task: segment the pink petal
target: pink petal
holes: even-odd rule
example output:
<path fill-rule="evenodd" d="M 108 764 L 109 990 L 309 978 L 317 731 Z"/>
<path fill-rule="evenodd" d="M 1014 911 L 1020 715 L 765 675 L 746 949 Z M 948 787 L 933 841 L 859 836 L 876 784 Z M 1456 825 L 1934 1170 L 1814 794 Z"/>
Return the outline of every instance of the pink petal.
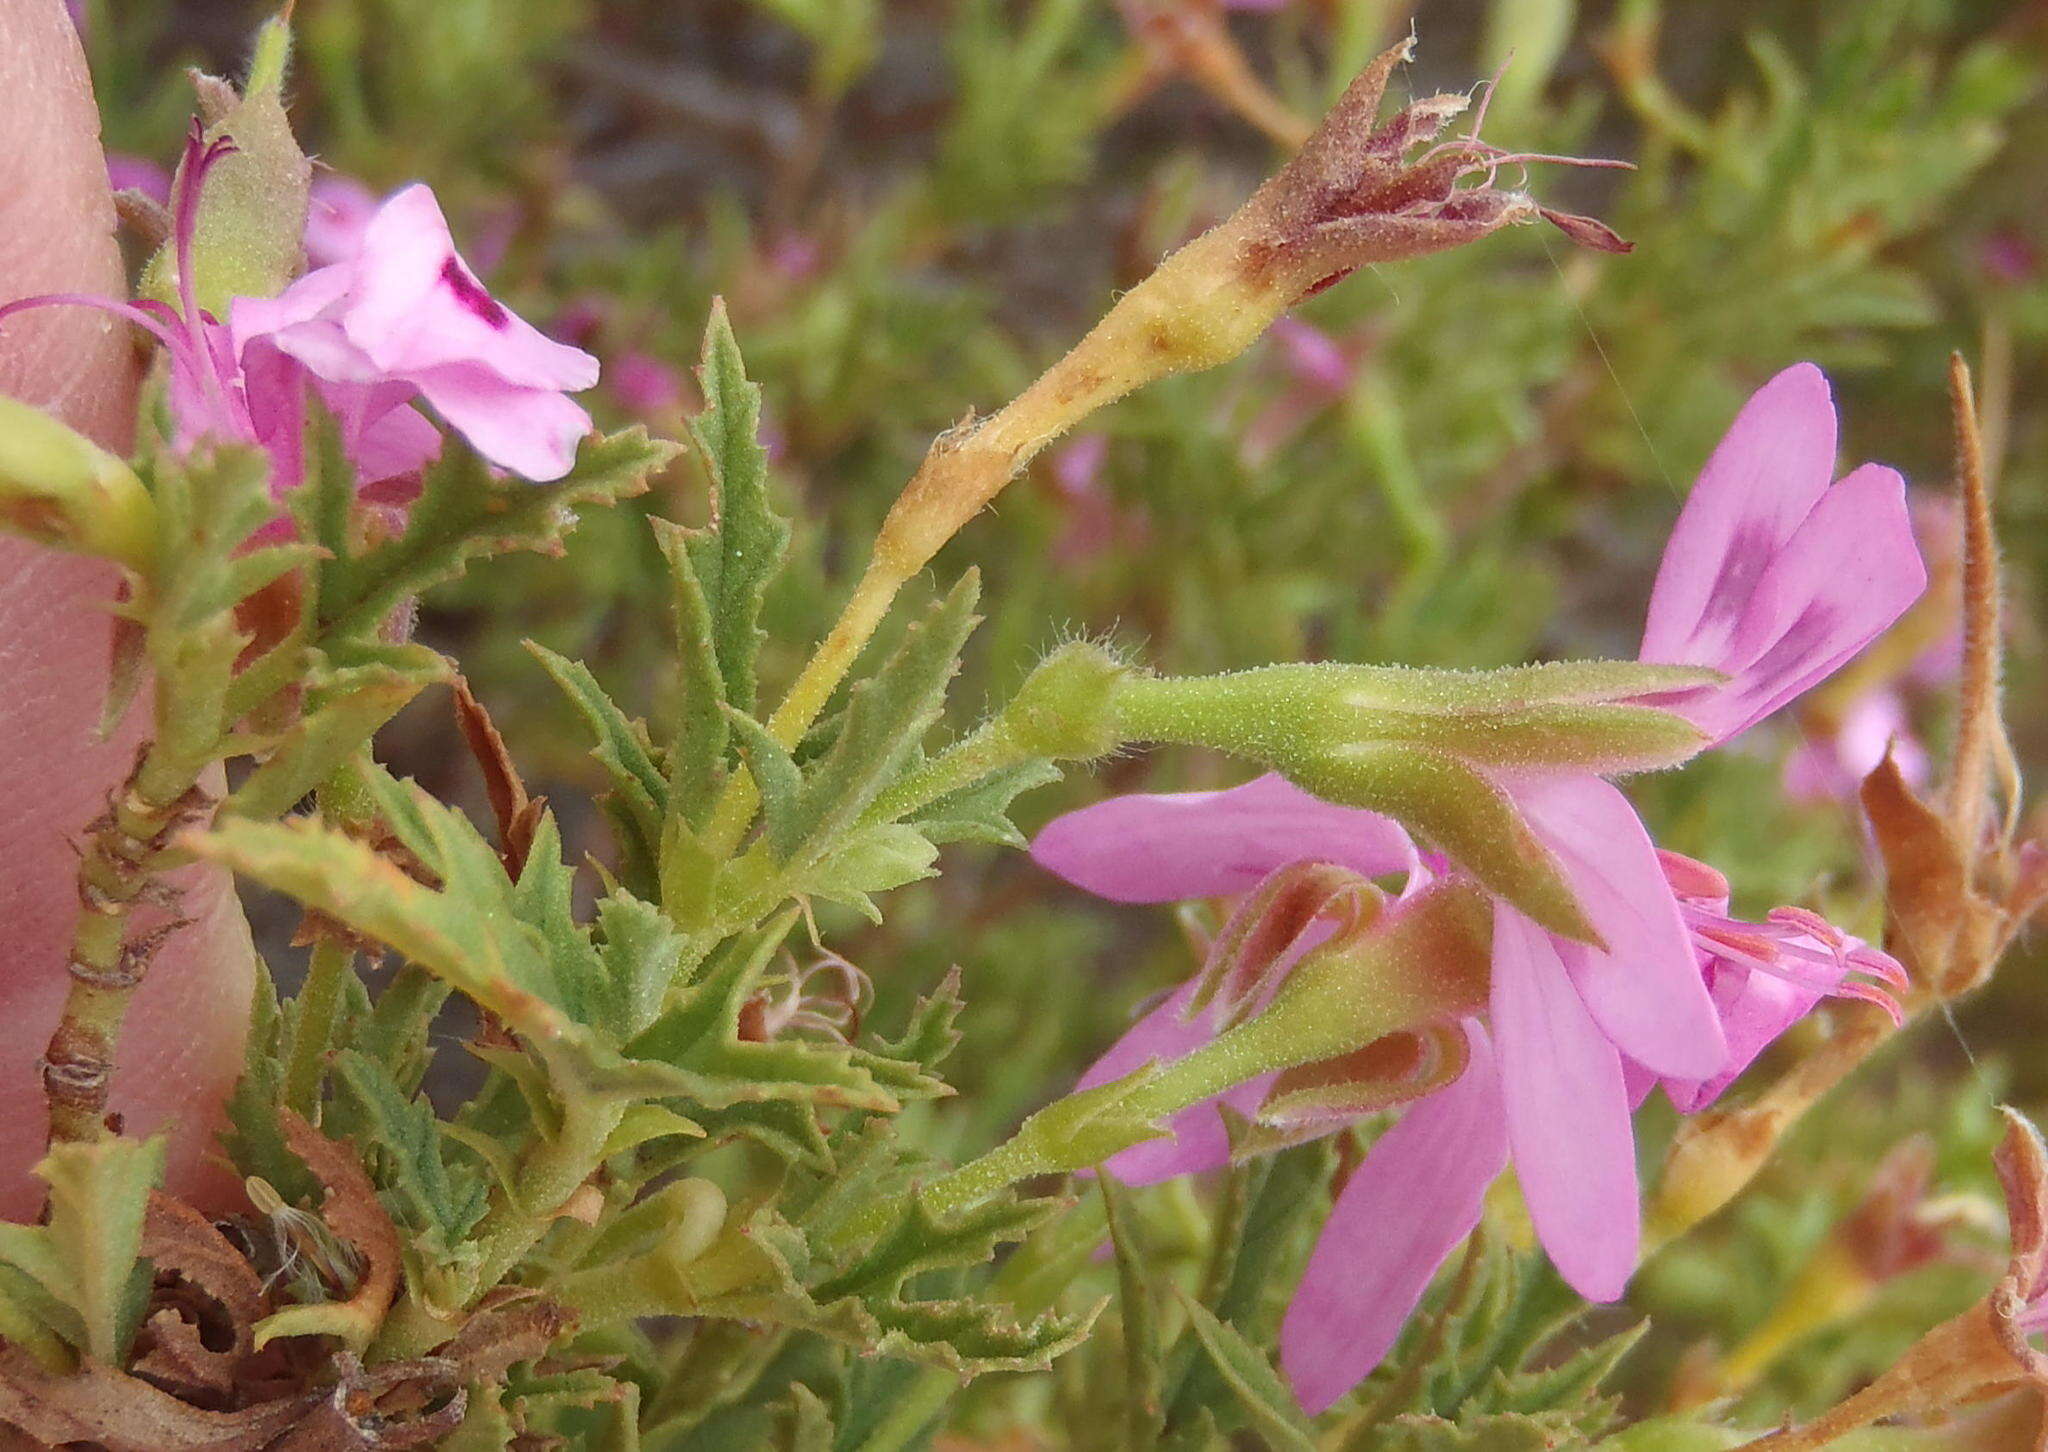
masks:
<path fill-rule="evenodd" d="M 253 340 L 267 341 L 300 361 L 313 374 L 330 383 L 369 386 L 392 381 L 392 375 L 367 354 L 349 340 L 341 324 L 330 319 L 320 318 L 289 324 L 271 332 L 255 334 Z"/>
<path fill-rule="evenodd" d="M 440 431 L 409 402 L 415 392 L 409 384 L 352 385 L 323 383 L 320 390 L 325 404 L 341 424 L 344 449 L 357 470 L 360 484 L 367 485 L 417 472 L 438 457 L 443 441 Z"/>
<path fill-rule="evenodd" d="M 334 174 L 317 175 L 311 185 L 303 242 L 309 267 L 318 268 L 354 260 L 361 250 L 368 226 L 382 201 L 376 192 L 353 178 Z"/>
<path fill-rule="evenodd" d="M 235 297 L 230 304 L 228 324 L 235 354 L 239 355 L 254 338 L 276 334 L 297 324 L 308 323 L 331 313 L 348 295 L 352 275 L 347 268 L 329 267 L 306 273 L 274 298 Z"/>
<path fill-rule="evenodd" d="M 1224 1167 L 1229 1159 L 1228 1137 L 1217 1105 L 1225 1103 L 1249 1116 L 1262 1101 L 1276 1075 L 1267 1074 L 1180 1112 L 1168 1122 L 1171 1137 L 1147 1141 L 1113 1156 L 1106 1165 L 1119 1181 L 1133 1185 L 1148 1185 L 1183 1175 Z M 1082 1090 L 1115 1080 L 1151 1061 L 1172 1062 L 1206 1043 L 1215 1035 L 1202 1014 L 1191 1023 L 1183 1017 L 1195 990 L 1193 982 L 1184 985 L 1144 1016 L 1081 1076 L 1075 1087 Z"/>
<path fill-rule="evenodd" d="M 1060 816 L 1041 831 L 1030 849 L 1040 865 L 1098 896 L 1121 902 L 1165 902 L 1238 893 L 1256 886 L 1273 869 L 1298 861 L 1329 861 L 1371 877 L 1409 869 L 1416 855 L 1406 833 L 1392 820 L 1370 811 L 1331 806 L 1271 773 L 1224 792 L 1124 795 Z"/>
<path fill-rule="evenodd" d="M 130 190 L 138 192 L 161 205 L 169 206 L 172 180 L 169 171 L 155 161 L 127 154 L 109 152 L 106 157 L 109 186 L 114 191 Z"/>
<path fill-rule="evenodd" d="M 1803 362 L 1784 370 L 1750 397 L 1704 467 L 1669 538 L 1651 598 L 1640 657 L 1658 663 L 1716 665 L 1767 563 L 1792 535 L 1830 484 L 1836 456 L 1836 417 L 1828 382 L 1817 366 Z"/>
<path fill-rule="evenodd" d="M 592 427 L 588 413 L 561 392 L 544 388 L 525 388 L 510 384 L 478 366 L 439 367 L 416 376 L 424 398 L 486 459 L 529 480 L 543 482 L 562 478 L 573 467 L 577 445 Z"/>
<path fill-rule="evenodd" d="M 1701 977 L 1688 932 L 1654 844 L 1627 798 L 1616 787 L 1588 773 L 1516 776 L 1503 782 L 1541 839 L 1553 850 L 1606 951 L 1563 940 L 1555 944 L 1589 1013 L 1618 1049 L 1657 1073 L 1701 1078 L 1717 1073 L 1726 1061 L 1727 1047 L 1714 1006 Z"/>
<path fill-rule="evenodd" d="M 1483 1029 L 1467 1023 L 1472 1059 L 1458 1080 L 1409 1106 L 1398 1123 L 1377 1142 L 1339 1195 L 1314 1249 L 1281 1328 L 1281 1364 L 1305 1411 L 1314 1416 L 1325 1410 L 1379 1365 L 1443 1261 L 1479 1222 L 1486 1189 L 1506 1165 L 1508 1148 L 1498 1072 Z"/>
<path fill-rule="evenodd" d="M 354 290 L 342 320 L 352 341 L 392 374 L 416 374 L 452 365 L 487 368 L 507 383 L 533 389 L 578 391 L 595 385 L 600 367 L 592 355 L 549 339 L 491 297 L 455 251 L 447 223 L 431 190 L 417 183 L 390 197 L 369 222 L 354 269 Z"/>
<path fill-rule="evenodd" d="M 1665 1092 L 1680 1113 L 1695 1113 L 1709 1105 L 1776 1039 L 1815 1006 L 1821 994 L 1773 976 L 1730 965 L 1717 965 L 1714 971 L 1713 997 L 1722 1019 L 1730 1050 L 1727 1064 L 1717 1074 L 1701 1079 L 1669 1077 L 1664 1080 Z"/>
<path fill-rule="evenodd" d="M 1926 588 L 1926 570 L 1913 535 L 1902 477 L 1887 467 L 1866 464 L 1830 489 L 1760 578 L 1736 635 L 1719 665 L 1733 679 L 1703 693 L 1697 706 L 1684 702 L 1677 709 L 1721 741 L 1738 734 L 1832 674 L 1898 619 Z"/>
<path fill-rule="evenodd" d="M 1538 1237 L 1565 1280 L 1590 1301 L 1609 1301 L 1620 1297 L 1636 1262 L 1640 1238 L 1640 1212 L 1628 1094 L 1619 1055 L 1587 1012 L 1571 984 L 1550 935 L 1506 904 L 1495 905 L 1491 1017 L 1514 1163 Z"/>

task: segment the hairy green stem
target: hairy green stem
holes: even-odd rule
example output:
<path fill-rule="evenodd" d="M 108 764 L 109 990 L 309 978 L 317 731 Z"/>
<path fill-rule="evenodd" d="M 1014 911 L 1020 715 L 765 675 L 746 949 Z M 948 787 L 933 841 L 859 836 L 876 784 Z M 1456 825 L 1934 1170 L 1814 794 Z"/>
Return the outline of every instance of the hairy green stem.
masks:
<path fill-rule="evenodd" d="M 557 1134 L 534 1145 L 522 1163 L 515 1193 L 500 1196 L 474 1233 L 482 1248 L 474 1285 L 481 1291 L 497 1285 L 547 1233 L 565 1202 L 599 1168 L 607 1141 L 625 1112 L 626 1101 L 578 1094 L 566 1100 L 562 1127 Z"/>
<path fill-rule="evenodd" d="M 860 826 L 896 821 L 997 771 L 1032 759 L 1034 754 L 1017 743 L 1007 723 L 999 717 L 990 720 L 907 775 L 881 794 L 862 816 Z"/>
<path fill-rule="evenodd" d="M 318 1094 L 328 1055 L 334 1044 L 334 1027 L 341 1009 L 345 987 L 352 975 L 353 950 L 336 937 L 323 933 L 316 939 L 309 959 L 306 979 L 297 997 L 297 1009 L 289 1054 L 284 1069 L 282 1090 L 284 1103 L 314 1124 L 318 1122 Z"/>

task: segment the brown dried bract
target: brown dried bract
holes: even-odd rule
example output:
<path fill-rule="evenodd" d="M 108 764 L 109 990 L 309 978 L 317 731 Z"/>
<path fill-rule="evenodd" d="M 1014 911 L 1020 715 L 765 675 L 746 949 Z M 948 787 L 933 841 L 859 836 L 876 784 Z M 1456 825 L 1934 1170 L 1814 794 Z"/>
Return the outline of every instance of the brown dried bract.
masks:
<path fill-rule="evenodd" d="M 501 860 L 509 877 L 516 881 L 523 871 L 545 804 L 545 798 L 530 798 L 504 740 L 481 702 L 475 697 L 464 678 L 457 676 L 452 684 L 457 723 L 483 775 L 486 790 L 497 824 Z"/>
<path fill-rule="evenodd" d="M 1930 1331 L 1877 1380 L 1803 1428 L 1787 1429 L 1748 1443 L 1741 1452 L 1808 1452 L 1882 1418 L 1942 1416 L 1993 1398 L 2021 1393 L 2045 1410 L 2031 1421 L 2036 1452 L 2048 1452 L 2048 1359 L 2030 1343 L 2035 1308 L 2048 1289 L 2048 1153 L 2032 1123 L 2007 1108 L 2005 1137 L 1993 1157 L 2007 1204 L 2011 1246 L 2006 1272 L 1979 1305 Z"/>
<path fill-rule="evenodd" d="M 1633 248 L 1603 222 L 1542 207 L 1524 192 L 1496 185 L 1499 169 L 1537 162 L 1608 167 L 1624 163 L 1511 152 L 1479 140 L 1477 119 L 1470 133 L 1439 142 L 1443 129 L 1470 104 L 1464 95 L 1440 94 L 1419 99 L 1378 123 L 1378 113 L 1392 72 L 1412 56 L 1412 38 L 1385 50 L 1358 76 L 1293 159 L 1257 191 L 1237 218 L 1246 226 L 1244 260 L 1257 272 L 1284 275 L 1298 297 L 1319 290 L 1362 266 L 1415 257 L 1469 243 L 1507 224 L 1542 218 L 1583 246 L 1623 253 Z"/>

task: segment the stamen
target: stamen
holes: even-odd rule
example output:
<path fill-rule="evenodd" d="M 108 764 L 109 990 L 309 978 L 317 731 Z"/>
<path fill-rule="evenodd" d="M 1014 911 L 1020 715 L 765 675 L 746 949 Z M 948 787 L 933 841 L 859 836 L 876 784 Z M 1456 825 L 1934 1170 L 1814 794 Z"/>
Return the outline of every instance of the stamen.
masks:
<path fill-rule="evenodd" d="M 55 293 L 38 295 L 15 300 L 0 306 L 0 323 L 18 313 L 45 306 L 81 306 L 109 313 L 144 329 L 175 354 L 187 341 L 175 333 L 155 313 L 163 304 L 123 303 L 108 298 L 76 293 Z"/>

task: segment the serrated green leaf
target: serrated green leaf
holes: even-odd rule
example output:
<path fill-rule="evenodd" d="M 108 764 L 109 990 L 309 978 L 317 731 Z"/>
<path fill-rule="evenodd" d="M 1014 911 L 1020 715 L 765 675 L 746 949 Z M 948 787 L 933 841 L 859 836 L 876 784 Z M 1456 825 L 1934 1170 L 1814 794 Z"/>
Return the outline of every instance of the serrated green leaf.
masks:
<path fill-rule="evenodd" d="M 459 1245 L 487 1208 L 489 1191 L 481 1178 L 462 1167 L 449 1167 L 442 1150 L 443 1127 L 432 1106 L 423 1099 L 406 1095 L 380 1063 L 355 1050 L 342 1050 L 334 1059 L 336 1081 L 355 1114 L 348 1129 L 363 1151 L 374 1180 L 401 1225 L 429 1241 L 433 1251 L 444 1254 Z"/>
<path fill-rule="evenodd" d="M 674 1136 L 703 1139 L 707 1134 L 705 1126 L 661 1104 L 646 1103 L 630 1106 L 605 1142 L 601 1156 L 606 1159 L 632 1150 L 655 1139 Z"/>
<path fill-rule="evenodd" d="M 53 1145 L 34 1172 L 49 1186 L 49 1214 L 45 1225 L 0 1224 L 0 1260 L 28 1279 L 46 1296 L 58 1319 L 51 1328 L 82 1353 L 108 1366 L 122 1366 L 145 1307 L 151 1282 L 148 1264 L 140 1259 L 143 1221 L 150 1195 L 162 1178 L 166 1141 L 160 1136 L 144 1141 L 121 1138 Z"/>
<path fill-rule="evenodd" d="M 781 1208 L 784 1215 L 798 1225 L 822 1258 L 835 1259 L 850 1252 L 873 1233 L 860 1233 L 860 1218 L 876 1204 L 905 1197 L 916 1179 L 935 1170 L 938 1161 L 902 1141 L 895 1121 L 880 1117 L 861 1117 L 842 1122 L 822 1149 L 817 1174 L 799 1178 L 785 1190 Z"/>
<path fill-rule="evenodd" d="M 802 790 L 793 808 L 767 832 L 769 845 L 783 861 L 804 864 L 828 851 L 899 771 L 943 709 L 946 688 L 957 668 L 961 648 L 979 620 L 973 613 L 978 594 L 978 575 L 970 569 L 952 590 L 906 630 L 903 640 L 879 671 L 852 689 L 837 736 L 829 750 L 805 773 Z"/>
<path fill-rule="evenodd" d="M 1291 1452 L 1316 1452 L 1314 1430 L 1268 1359 L 1245 1341 L 1240 1334 L 1191 1297 L 1182 1296 L 1193 1333 L 1223 1380 L 1237 1395 L 1246 1414 L 1275 1447 Z"/>
<path fill-rule="evenodd" d="M 724 681 L 720 671 L 710 604 L 689 553 L 690 531 L 667 520 L 652 517 L 649 522 L 669 571 L 677 640 L 678 699 L 668 755 L 670 808 L 693 833 L 702 830 L 708 822 L 722 776 L 729 739 Z"/>
<path fill-rule="evenodd" d="M 596 739 L 591 753 L 608 775 L 615 818 L 629 829 L 620 843 L 622 858 L 638 879 L 650 887 L 656 875 L 662 837 L 662 823 L 668 809 L 668 783 L 655 763 L 644 725 L 624 714 L 605 693 L 587 667 L 528 640 L 526 647 L 573 703 Z"/>
<path fill-rule="evenodd" d="M 825 1105 L 893 1112 L 900 1104 L 857 1055 L 845 1046 L 787 1038 L 762 1042 L 739 1037 L 740 1012 L 797 916 L 793 908 L 751 938 L 734 941 L 689 990 L 625 1048 L 634 1063 L 667 1074 L 675 1085 L 668 1093 L 684 1096 L 709 1109 L 745 1101 L 788 1098 Z"/>
<path fill-rule="evenodd" d="M 835 1431 L 829 1410 L 822 1398 L 803 1382 L 793 1382 L 790 1387 L 790 1394 L 779 1433 L 778 1446 L 782 1452 L 833 1452 Z"/>
<path fill-rule="evenodd" d="M 320 571 L 316 616 L 326 630 L 345 635 L 371 636 L 400 601 L 463 572 L 472 558 L 516 550 L 552 551 L 575 525 L 577 509 L 613 503 L 644 491 L 649 477 L 673 457 L 676 446 L 651 438 L 638 426 L 583 443 L 571 472 L 561 480 L 548 483 L 495 479 L 480 457 L 452 440 L 424 477 L 421 495 L 409 510 L 402 534 L 357 553 L 342 539 L 322 539 L 327 548 L 343 547 Z"/>
<path fill-rule="evenodd" d="M 1018 1241 L 1070 1203 L 1062 1198 L 1049 1197 L 1033 1199 L 999 1196 L 944 1219 L 932 1213 L 915 1191 L 904 1197 L 903 1210 L 891 1226 L 850 1267 L 817 1288 L 817 1294 L 826 1301 L 853 1294 L 864 1298 L 893 1297 L 906 1279 L 933 1269 L 982 1265 L 992 1260 L 999 1245 Z"/>
<path fill-rule="evenodd" d="M 280 1128 L 277 1107 L 284 1101 L 283 1068 L 285 1061 L 282 1018 L 274 983 L 260 953 L 242 1072 L 228 1100 L 227 1111 L 230 1128 L 224 1137 L 230 1157 L 241 1173 L 261 1176 L 294 1203 L 312 1196 L 315 1184 L 299 1159 L 289 1151 Z"/>
<path fill-rule="evenodd" d="M 921 997 L 913 1010 L 903 1033 L 895 1039 L 877 1039 L 877 1051 L 885 1057 L 916 1064 L 931 1072 L 950 1055 L 962 1037 L 956 1023 L 965 1007 L 961 991 L 962 973 L 956 964 L 949 969 L 939 985 L 931 994 Z"/>
<path fill-rule="evenodd" d="M 1518 1413 L 1567 1412 L 1574 1414 L 1580 1431 L 1596 1435 L 1610 1421 L 1609 1404 L 1591 1405 L 1610 1375 L 1648 1329 L 1647 1321 L 1581 1349 L 1557 1365 L 1537 1370 L 1524 1369 L 1511 1374 L 1496 1368 L 1496 1384 L 1486 1399 L 1493 1410 Z"/>
<path fill-rule="evenodd" d="M 967 841 L 1022 849 L 1026 840 L 1009 819 L 1010 808 L 1021 794 L 1062 779 L 1059 767 L 1048 761 L 1031 761 L 1008 767 L 929 804 L 907 821 L 936 845 Z"/>
<path fill-rule="evenodd" d="M 598 1025 L 613 1041 L 625 1042 L 654 1023 L 681 968 L 686 944 L 674 925 L 659 909 L 621 890 L 599 902 L 595 920 L 602 943 L 598 950 L 608 999 Z"/>
<path fill-rule="evenodd" d="M 629 1063 L 594 1028 L 571 1017 L 559 1003 L 560 985 L 540 931 L 517 916 L 512 888 L 494 851 L 464 818 L 420 792 L 373 770 L 363 777 L 384 818 L 443 885 L 431 889 L 361 842 L 305 818 L 276 824 L 226 819 L 191 844 L 191 850 L 295 898 L 430 969 L 524 1037 L 557 1078 L 605 1096 L 653 1097 L 684 1092 L 691 1080 L 657 1064 Z"/>
<path fill-rule="evenodd" d="M 870 1345 L 875 1352 L 909 1358 L 966 1376 L 997 1372 L 1041 1371 L 1085 1339 L 1103 1303 L 1076 1317 L 1050 1313 L 1018 1322 L 1004 1307 L 974 1300 L 895 1302 L 832 1302 L 833 1309 L 859 1304 L 879 1331 Z"/>
<path fill-rule="evenodd" d="M 724 712 L 732 738 L 759 788 L 765 833 L 771 845 L 795 835 L 804 785 L 802 772 L 788 751 L 757 720 L 729 706 Z"/>
<path fill-rule="evenodd" d="M 872 896 L 933 876 L 938 851 L 917 829 L 898 823 L 856 828 L 815 864 L 790 878 L 791 895 L 823 898 L 852 908 L 877 925 L 883 916 L 872 900 Z"/>
<path fill-rule="evenodd" d="M 448 678 L 451 666 L 439 654 L 421 646 L 411 646 L 402 657 L 332 669 L 316 669 L 308 676 L 309 699 L 305 711 L 234 793 L 223 809 L 242 816 L 265 818 L 281 815 L 369 742 L 373 735 L 428 685 Z"/>
<path fill-rule="evenodd" d="M 790 1164 L 825 1172 L 832 1167 L 832 1157 L 815 1109 L 799 1100 L 775 1099 L 736 1103 L 698 1115 L 709 1138 L 717 1141 L 733 1138 L 751 1139 Z"/>
<path fill-rule="evenodd" d="M 1216 1248 L 1204 1276 L 1204 1301 L 1219 1319 L 1261 1339 L 1273 1331 L 1271 1286 L 1290 1284 L 1322 1221 L 1333 1148 L 1326 1140 L 1233 1168 L 1215 1231 Z M 1168 1426 L 1177 1433 L 1190 1432 L 1204 1417 L 1234 1425 L 1237 1420 L 1230 1390 L 1197 1347 L 1182 1340 L 1168 1361 Z"/>
<path fill-rule="evenodd" d="M 709 611 L 715 655 L 724 686 L 724 699 L 737 711 L 751 715 L 755 706 L 755 661 L 761 638 L 758 622 L 764 591 L 782 563 L 789 537 L 789 524 L 773 513 L 767 496 L 767 453 L 758 440 L 761 389 L 748 378 L 722 299 L 714 300 L 706 328 L 698 377 L 706 406 L 689 424 L 710 476 L 714 504 L 712 528 L 690 539 L 686 545 Z"/>
<path fill-rule="evenodd" d="M 1376 1452 L 1556 1452 L 1560 1449 L 1592 1447 L 1592 1443 L 1567 1419 L 1510 1413 L 1484 1415 L 1455 1422 L 1414 1414 L 1397 1417 L 1377 1430 L 1372 1445 Z"/>

